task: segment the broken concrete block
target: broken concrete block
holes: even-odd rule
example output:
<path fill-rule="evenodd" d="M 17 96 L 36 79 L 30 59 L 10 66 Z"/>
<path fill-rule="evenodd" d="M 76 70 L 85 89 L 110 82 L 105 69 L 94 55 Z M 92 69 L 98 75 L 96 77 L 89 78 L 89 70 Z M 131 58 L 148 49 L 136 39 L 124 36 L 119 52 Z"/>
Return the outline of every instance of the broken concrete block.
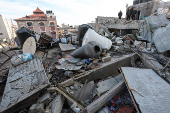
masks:
<path fill-rule="evenodd" d="M 76 90 L 80 88 L 81 88 L 81 83 L 77 82 L 75 82 L 74 86 L 75 90 Z"/>
<path fill-rule="evenodd" d="M 117 44 L 118 46 L 123 45 L 123 41 L 122 40 L 118 40 L 120 41 L 117 41 Z"/>
<path fill-rule="evenodd" d="M 90 95 L 91 95 L 92 91 L 95 89 L 95 84 L 94 84 L 94 81 L 91 81 L 91 82 L 87 83 L 87 85 L 85 87 L 83 87 L 83 84 L 80 89 L 76 90 L 73 95 L 74 95 L 74 97 L 78 98 L 80 101 L 85 101 L 85 100 L 88 100 L 90 98 Z M 81 95 L 81 93 L 83 89 L 83 92 L 82 95 Z M 80 97 L 81 96 L 81 97 Z"/>
<path fill-rule="evenodd" d="M 74 93 L 74 91 L 70 90 L 69 93 L 73 95 Z"/>
<path fill-rule="evenodd" d="M 52 74 L 48 74 L 48 79 L 49 81 L 52 77 Z"/>
<path fill-rule="evenodd" d="M 106 56 L 108 57 L 103 57 L 102 59 L 103 63 L 105 63 L 111 61 L 111 56 Z"/>
<path fill-rule="evenodd" d="M 112 77 L 112 78 L 99 82 L 97 85 L 98 86 L 97 91 L 98 96 L 100 96 L 104 93 L 109 90 L 117 84 L 119 83 L 115 80 L 116 79 Z"/>
<path fill-rule="evenodd" d="M 152 47 L 151 49 L 151 53 L 156 53 L 156 48 Z"/>
<path fill-rule="evenodd" d="M 147 48 L 151 48 L 152 43 L 147 43 Z"/>
<path fill-rule="evenodd" d="M 66 51 L 75 50 L 76 48 L 71 44 L 65 44 L 59 43 L 59 45 L 62 51 Z"/>
<path fill-rule="evenodd" d="M 124 75 L 120 74 L 118 75 L 115 77 L 114 77 L 117 82 L 123 81 L 123 76 Z"/>
<path fill-rule="evenodd" d="M 134 43 L 135 46 L 141 46 L 139 45 L 143 42 L 141 41 L 139 41 L 135 40 Z"/>
<path fill-rule="evenodd" d="M 130 40 L 126 40 L 125 43 L 126 45 L 130 45 Z"/>
<path fill-rule="evenodd" d="M 40 104 L 34 104 L 30 107 L 29 112 L 30 113 L 45 113 L 44 106 L 44 104 L 42 103 Z"/>
<path fill-rule="evenodd" d="M 124 46 L 115 46 L 115 50 L 118 52 L 122 52 L 124 50 Z"/>
<path fill-rule="evenodd" d="M 98 64 L 98 63 L 100 59 L 94 59 L 92 63 L 94 64 Z"/>
<path fill-rule="evenodd" d="M 40 97 L 37 102 L 38 103 L 48 103 L 49 102 L 51 98 L 51 94 L 50 93 L 46 93 Z"/>
<path fill-rule="evenodd" d="M 140 49 L 143 53 L 144 52 L 148 53 L 147 49 L 144 47 L 140 47 Z"/>
<path fill-rule="evenodd" d="M 77 107 L 77 103 L 73 103 L 73 106 L 72 104 L 71 108 L 75 113 L 79 113 L 80 112 L 80 108 Z"/>
<path fill-rule="evenodd" d="M 51 88 L 47 88 L 47 90 L 49 93 L 53 93 L 57 91 L 56 90 L 55 87 L 49 87 Z"/>
<path fill-rule="evenodd" d="M 70 89 L 74 90 L 74 86 L 70 86 Z"/>
<path fill-rule="evenodd" d="M 49 105 L 49 106 L 46 108 L 51 109 L 52 113 L 60 113 L 62 109 L 64 103 L 65 97 L 63 95 L 59 94 L 60 95 L 57 95 Z"/>

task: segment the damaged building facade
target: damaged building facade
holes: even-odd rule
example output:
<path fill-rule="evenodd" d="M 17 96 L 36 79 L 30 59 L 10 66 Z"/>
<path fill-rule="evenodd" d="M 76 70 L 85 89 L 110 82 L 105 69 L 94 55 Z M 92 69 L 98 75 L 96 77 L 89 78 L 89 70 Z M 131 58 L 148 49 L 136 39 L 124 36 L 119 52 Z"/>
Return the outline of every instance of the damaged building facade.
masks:
<path fill-rule="evenodd" d="M 35 11 L 34 10 L 32 15 L 28 15 L 27 17 L 27 15 L 24 17 L 16 19 L 15 20 L 17 23 L 19 30 L 22 27 L 26 27 L 40 34 L 43 33 L 47 34 L 55 38 L 59 37 L 58 36 L 57 24 L 56 17 L 52 11 L 46 11 L 46 14 L 37 7 L 37 8 Z"/>
<path fill-rule="evenodd" d="M 135 8 L 137 12 L 135 16 L 136 20 L 127 22 L 125 18 L 121 19 L 119 19 L 115 17 L 105 17 L 99 16 L 95 19 L 95 23 L 88 23 L 88 25 L 92 26 L 93 29 L 97 32 L 102 35 L 108 36 L 112 36 L 112 33 L 118 36 L 123 36 L 127 34 L 135 33 L 135 31 L 139 29 L 139 28 L 138 24 L 144 19 L 152 14 L 157 15 L 164 14 L 169 20 L 170 16 L 169 9 L 170 2 L 164 2 L 157 0 L 149 0 L 148 2 L 144 0 L 134 0 L 134 5 L 128 7 L 134 8 L 133 7 Z M 156 12 L 158 13 L 155 13 Z"/>

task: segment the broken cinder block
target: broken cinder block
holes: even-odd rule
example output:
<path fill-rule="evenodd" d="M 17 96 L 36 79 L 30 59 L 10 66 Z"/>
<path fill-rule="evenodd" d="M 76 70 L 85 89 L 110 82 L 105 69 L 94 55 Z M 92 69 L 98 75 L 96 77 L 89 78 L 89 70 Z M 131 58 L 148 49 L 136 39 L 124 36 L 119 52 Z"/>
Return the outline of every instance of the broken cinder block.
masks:
<path fill-rule="evenodd" d="M 103 63 L 105 63 L 111 61 L 111 56 L 106 56 L 108 57 L 103 57 L 102 59 Z"/>
<path fill-rule="evenodd" d="M 45 113 L 44 106 L 44 104 L 42 103 L 40 104 L 34 104 L 30 107 L 29 112 L 30 113 Z"/>
<path fill-rule="evenodd" d="M 40 97 L 37 102 L 38 103 L 48 103 L 50 101 L 51 95 L 50 93 L 46 93 Z"/>

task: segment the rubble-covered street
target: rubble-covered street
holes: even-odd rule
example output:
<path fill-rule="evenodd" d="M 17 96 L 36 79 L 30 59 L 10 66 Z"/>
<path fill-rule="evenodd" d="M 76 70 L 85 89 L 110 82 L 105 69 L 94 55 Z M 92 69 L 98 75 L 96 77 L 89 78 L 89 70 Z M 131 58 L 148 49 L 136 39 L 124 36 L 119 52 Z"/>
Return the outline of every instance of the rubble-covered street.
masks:
<path fill-rule="evenodd" d="M 17 27 L 12 29 L 13 36 L 10 40 L 4 37 L 0 38 L 0 113 L 170 113 L 170 44 L 170 2 L 164 2 L 157 0 L 134 0 L 132 6 L 127 6 L 127 11 L 126 16 L 128 16 L 128 10 L 132 9 L 136 10 L 135 17 L 123 18 L 119 17 L 105 17 L 99 16 L 95 19 L 95 23 L 89 23 L 80 25 L 76 28 L 71 27 L 63 24 L 62 28 L 58 28 L 56 17 L 52 11 L 47 11 L 46 14 L 38 7 L 34 10 L 32 15 L 16 19 L 14 19 L 17 23 Z M 2 28 L 5 35 L 5 28 L 3 24 L 0 24 L 0 31 Z M 0 23 L 4 22 L 0 14 Z M 148 8 L 142 8 L 147 5 Z"/>

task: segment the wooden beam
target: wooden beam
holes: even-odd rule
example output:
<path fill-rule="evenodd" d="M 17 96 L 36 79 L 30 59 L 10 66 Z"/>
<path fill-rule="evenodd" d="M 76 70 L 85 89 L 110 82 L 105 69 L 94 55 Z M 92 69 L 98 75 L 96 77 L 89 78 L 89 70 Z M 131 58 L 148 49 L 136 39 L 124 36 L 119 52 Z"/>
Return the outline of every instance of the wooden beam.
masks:
<path fill-rule="evenodd" d="M 78 107 L 82 110 L 84 110 L 86 106 L 85 104 L 84 104 L 72 95 L 70 94 L 64 89 L 60 86 L 58 86 L 54 88 L 56 89 L 56 90 L 62 94 L 73 103 L 75 103 L 76 102 Z"/>

